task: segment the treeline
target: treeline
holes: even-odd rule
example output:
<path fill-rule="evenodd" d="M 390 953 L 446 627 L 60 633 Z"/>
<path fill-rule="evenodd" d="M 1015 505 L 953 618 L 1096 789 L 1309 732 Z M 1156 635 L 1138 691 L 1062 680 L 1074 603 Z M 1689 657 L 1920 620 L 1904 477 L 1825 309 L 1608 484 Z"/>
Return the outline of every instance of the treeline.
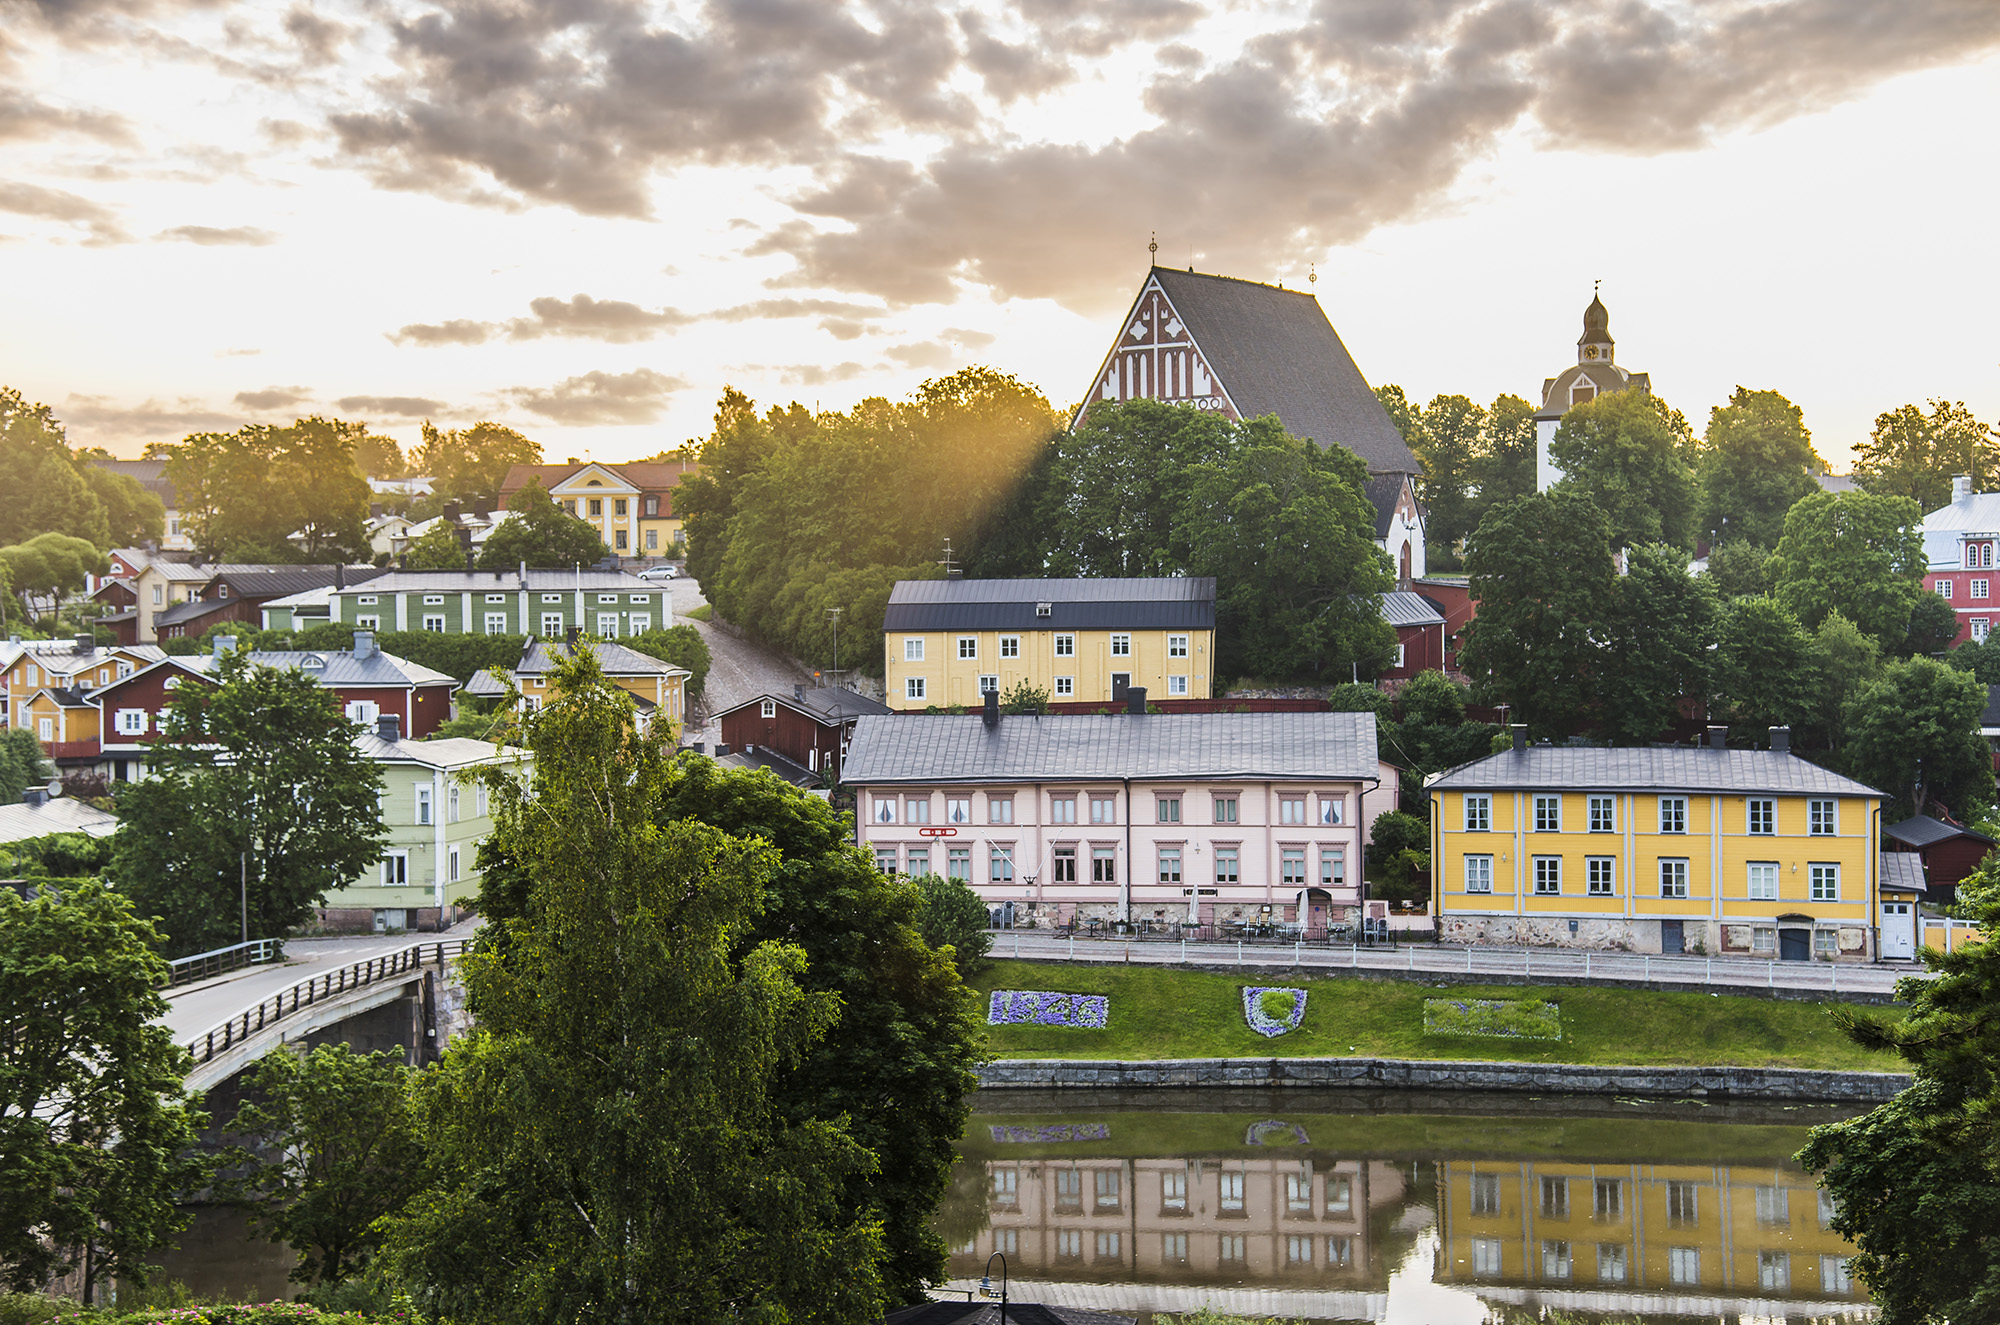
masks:
<path fill-rule="evenodd" d="M 813 664 L 832 663 L 834 609 L 839 608 L 841 665 L 881 674 L 883 610 L 895 581 L 940 576 L 946 541 L 969 577 L 1213 576 L 1217 581 L 1219 675 L 1313 681 L 1373 675 L 1393 659 L 1395 635 L 1380 619 L 1379 598 L 1394 582 L 1387 558 L 1376 546 L 1365 464 L 1349 452 L 1289 437 L 1274 418 L 1239 424 L 1205 412 L 1148 401 L 1096 405 L 1072 432 L 1031 388 L 982 368 L 926 384 L 907 405 L 868 400 L 849 414 L 813 414 L 796 405 L 762 415 L 734 391 L 723 399 L 715 433 L 701 450 L 702 473 L 685 481 L 676 500 L 689 528 L 688 565 L 721 615 Z"/>

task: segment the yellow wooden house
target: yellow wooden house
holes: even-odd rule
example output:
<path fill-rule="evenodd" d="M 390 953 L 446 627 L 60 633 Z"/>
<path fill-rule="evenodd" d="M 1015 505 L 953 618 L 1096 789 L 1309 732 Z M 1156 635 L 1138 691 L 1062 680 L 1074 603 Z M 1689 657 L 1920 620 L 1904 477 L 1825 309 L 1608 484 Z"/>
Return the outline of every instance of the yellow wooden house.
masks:
<path fill-rule="evenodd" d="M 644 723 L 662 719 L 672 722 L 677 733 L 685 729 L 688 711 L 686 684 L 692 672 L 612 641 L 587 639 L 580 646 L 591 650 L 606 678 L 632 696 Z M 530 637 L 520 658 L 504 680 L 489 671 L 476 674 L 464 688 L 464 694 L 493 699 L 507 694 L 509 679 L 527 708 L 537 708 L 550 696 L 550 676 L 558 659 L 567 655 L 570 645 L 559 641 L 543 641 Z"/>
<path fill-rule="evenodd" d="M 1774 729 L 1772 750 L 1723 749 L 1719 727 L 1707 746 L 1615 749 L 1529 745 L 1517 727 L 1514 748 L 1436 776 L 1429 783 L 1433 841 L 1433 909 L 1446 942 L 1548 945 L 1658 953 L 1690 952 L 1788 960 L 1871 961 L 1883 953 L 1879 848 L 1882 793 L 1789 753 L 1786 729 Z"/>
<path fill-rule="evenodd" d="M 39 730 L 38 723 L 30 723 L 28 705 L 43 689 L 90 691 L 107 686 L 165 657 L 161 649 L 155 645 L 97 646 L 92 635 L 84 634 L 72 639 L 26 641 L 6 646 L 0 656 L 0 698 L 7 706 L 0 716 L 17 729 Z"/>
<path fill-rule="evenodd" d="M 610 463 L 573 461 L 562 465 L 514 465 L 501 484 L 500 505 L 504 510 L 530 479 L 538 480 L 560 506 L 596 529 L 608 550 L 622 557 L 675 558 L 682 555 L 684 536 L 682 517 L 675 511 L 674 500 L 679 483 L 698 468 L 692 461 Z"/>

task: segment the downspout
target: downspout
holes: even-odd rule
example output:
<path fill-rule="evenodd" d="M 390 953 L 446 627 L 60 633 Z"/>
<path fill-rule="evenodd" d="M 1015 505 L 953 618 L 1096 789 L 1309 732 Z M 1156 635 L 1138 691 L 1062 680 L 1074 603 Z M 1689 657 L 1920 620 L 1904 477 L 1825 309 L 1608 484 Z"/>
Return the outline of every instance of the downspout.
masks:
<path fill-rule="evenodd" d="M 445 784 L 447 774 L 443 768 L 433 770 L 434 882 L 434 899 L 438 910 L 437 929 L 442 933 L 447 891 L 447 835 L 448 803 Z"/>
<path fill-rule="evenodd" d="M 1135 866 L 1132 853 L 1132 821 L 1131 778 L 1127 776 L 1122 779 L 1124 787 L 1126 842 L 1126 868 L 1121 874 L 1120 921 L 1129 924 L 1132 877 Z"/>

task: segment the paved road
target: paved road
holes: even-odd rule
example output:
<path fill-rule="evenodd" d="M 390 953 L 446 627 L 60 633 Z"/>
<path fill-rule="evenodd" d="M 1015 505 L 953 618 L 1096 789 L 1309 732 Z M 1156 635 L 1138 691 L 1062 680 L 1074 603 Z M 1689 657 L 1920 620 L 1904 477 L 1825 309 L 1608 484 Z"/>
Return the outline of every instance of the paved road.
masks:
<path fill-rule="evenodd" d="M 1065 938 L 1019 930 L 994 934 L 993 954 L 996 958 L 1016 956 L 1098 963 L 1292 966 L 1335 974 L 1344 969 L 1403 971 L 1454 977 L 1513 976 L 1551 983 L 1646 982 L 1721 989 L 1781 989 L 1835 994 L 1890 993 L 1897 979 L 1922 972 L 1915 965 L 1837 966 L 1823 963 L 1769 962 L 1727 958 L 1675 957 L 1421 944 L 1387 948 L 1318 945 L 1210 944 Z"/>
<path fill-rule="evenodd" d="M 699 725 L 692 723 L 684 739 L 687 743 L 704 742 L 711 748 L 720 737 L 718 729 L 709 717 L 755 696 L 768 693 L 786 694 L 796 685 L 815 686 L 821 683 L 808 670 L 784 655 L 731 635 L 709 622 L 687 620 L 685 613 L 706 602 L 696 581 L 685 577 L 672 581 L 672 602 L 677 624 L 684 621 L 700 633 L 710 649 L 712 663 L 701 708 Z"/>

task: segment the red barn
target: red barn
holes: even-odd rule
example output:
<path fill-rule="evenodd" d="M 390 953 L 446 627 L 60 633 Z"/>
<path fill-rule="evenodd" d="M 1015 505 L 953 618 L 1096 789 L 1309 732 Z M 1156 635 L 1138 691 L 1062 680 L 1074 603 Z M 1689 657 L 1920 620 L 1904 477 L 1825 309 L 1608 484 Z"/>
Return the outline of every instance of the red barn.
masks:
<path fill-rule="evenodd" d="M 861 715 L 892 713 L 887 706 L 844 689 L 832 687 L 811 689 L 795 687 L 791 696 L 762 695 L 717 714 L 722 744 L 737 752 L 772 751 L 809 773 L 831 772 L 836 781 L 854 723 Z"/>

